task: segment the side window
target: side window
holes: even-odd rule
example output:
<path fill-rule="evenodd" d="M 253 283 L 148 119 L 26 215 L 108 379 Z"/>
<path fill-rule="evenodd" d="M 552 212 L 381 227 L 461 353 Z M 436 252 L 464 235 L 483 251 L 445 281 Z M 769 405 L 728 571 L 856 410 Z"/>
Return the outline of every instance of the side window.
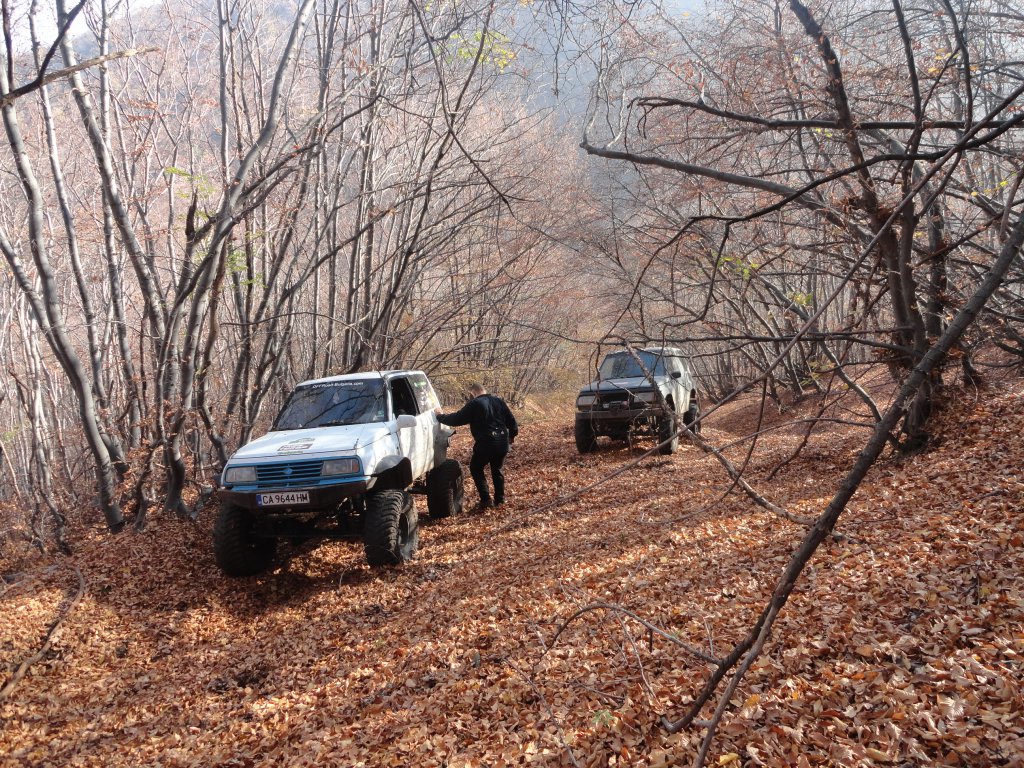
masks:
<path fill-rule="evenodd" d="M 434 409 L 440 404 L 433 389 L 425 375 L 421 374 L 413 374 L 409 378 L 415 397 L 418 409 L 418 413 L 425 413 Z"/>
<path fill-rule="evenodd" d="M 405 415 L 417 415 L 418 411 L 415 398 L 409 384 L 408 380 L 404 378 L 395 378 L 390 381 L 394 416 Z"/>

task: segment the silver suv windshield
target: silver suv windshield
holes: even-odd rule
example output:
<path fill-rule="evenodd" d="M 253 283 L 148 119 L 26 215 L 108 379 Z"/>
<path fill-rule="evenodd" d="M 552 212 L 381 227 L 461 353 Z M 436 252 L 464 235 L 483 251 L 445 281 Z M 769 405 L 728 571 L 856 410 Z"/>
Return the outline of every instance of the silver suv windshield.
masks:
<path fill-rule="evenodd" d="M 384 380 L 378 379 L 351 380 L 313 384 L 300 387 L 293 392 L 275 421 L 272 431 L 278 431 L 330 426 L 360 424 L 385 421 L 387 417 L 387 400 Z"/>
<path fill-rule="evenodd" d="M 627 352 L 608 354 L 599 366 L 599 374 L 601 379 L 641 377 L 647 375 L 634 358 Z M 637 355 L 643 363 L 647 370 L 655 375 L 665 375 L 664 357 L 656 357 L 653 353 L 640 351 Z"/>

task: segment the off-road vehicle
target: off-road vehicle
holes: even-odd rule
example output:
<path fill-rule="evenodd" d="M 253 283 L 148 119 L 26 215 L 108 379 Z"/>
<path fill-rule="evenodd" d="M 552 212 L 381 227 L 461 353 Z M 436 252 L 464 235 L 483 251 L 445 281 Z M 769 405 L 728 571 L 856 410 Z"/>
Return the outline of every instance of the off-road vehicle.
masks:
<path fill-rule="evenodd" d="M 678 448 L 677 424 L 680 418 L 688 426 L 700 416 L 696 386 L 685 357 L 679 349 L 668 347 L 647 347 L 635 351 L 635 358 L 627 349 L 607 354 L 598 369 L 598 378 L 583 388 L 576 398 L 575 439 L 578 452 L 585 453 L 595 450 L 598 436 L 605 435 L 617 440 L 626 440 L 632 435 L 652 435 L 662 444 L 659 452 L 672 455 Z M 668 411 L 662 406 L 659 391 L 668 406 Z"/>
<path fill-rule="evenodd" d="M 453 429 L 436 422 L 437 395 L 425 374 L 419 371 L 387 371 L 337 376 L 301 382 L 289 396 L 269 433 L 235 451 L 225 466 L 217 494 L 221 506 L 214 530 L 214 551 L 217 565 L 230 576 L 247 576 L 266 570 L 273 561 L 279 539 L 362 539 L 370 566 L 397 564 L 412 558 L 418 547 L 418 519 L 412 492 L 425 492 L 430 517 L 446 517 L 462 511 L 463 479 L 459 463 L 446 457 Z"/>

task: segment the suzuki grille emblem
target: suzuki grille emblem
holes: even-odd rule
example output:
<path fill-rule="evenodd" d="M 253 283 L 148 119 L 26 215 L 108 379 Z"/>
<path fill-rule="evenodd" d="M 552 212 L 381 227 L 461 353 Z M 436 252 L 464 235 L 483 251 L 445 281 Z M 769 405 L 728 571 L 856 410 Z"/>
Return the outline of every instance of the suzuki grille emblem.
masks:
<path fill-rule="evenodd" d="M 286 469 L 285 467 L 284 474 L 287 476 L 291 476 L 293 472 L 293 471 L 291 467 L 287 467 Z"/>

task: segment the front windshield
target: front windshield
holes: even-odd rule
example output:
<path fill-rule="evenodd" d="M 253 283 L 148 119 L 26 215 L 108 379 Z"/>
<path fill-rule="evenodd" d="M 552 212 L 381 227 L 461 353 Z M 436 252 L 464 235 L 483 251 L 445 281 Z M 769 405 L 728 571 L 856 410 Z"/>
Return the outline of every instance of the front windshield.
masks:
<path fill-rule="evenodd" d="M 318 427 L 382 422 L 386 420 L 386 398 L 384 382 L 380 379 L 365 379 L 312 384 L 296 389 L 285 404 L 274 425 L 273 431 L 291 430 Z"/>
<path fill-rule="evenodd" d="M 643 377 L 647 375 L 630 353 L 622 352 L 608 355 L 602 362 L 599 368 L 599 375 L 601 379 L 629 378 L 634 377 Z M 647 370 L 655 375 L 665 375 L 664 358 L 658 357 L 651 353 L 643 351 L 636 353 Z"/>

